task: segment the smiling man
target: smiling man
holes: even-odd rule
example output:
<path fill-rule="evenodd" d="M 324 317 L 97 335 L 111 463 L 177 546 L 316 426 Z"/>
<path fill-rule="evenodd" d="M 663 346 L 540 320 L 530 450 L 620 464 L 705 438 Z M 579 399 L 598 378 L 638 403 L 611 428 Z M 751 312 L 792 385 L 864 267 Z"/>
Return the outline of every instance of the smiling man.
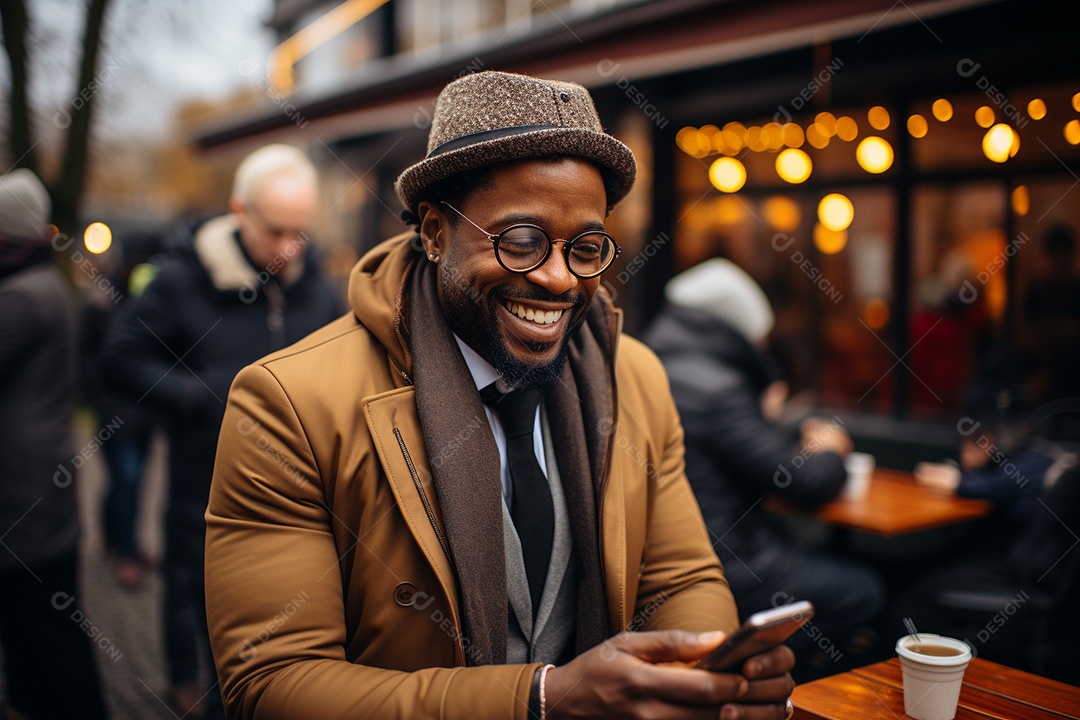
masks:
<path fill-rule="evenodd" d="M 620 317 L 599 282 L 620 251 L 604 220 L 633 184 L 635 165 L 630 149 L 603 131 L 587 91 L 578 85 L 488 71 L 455 80 L 439 95 L 426 158 L 402 173 L 396 186 L 413 229 L 374 248 L 354 268 L 348 292 L 353 313 L 241 372 L 230 393 L 207 514 L 207 608 L 216 663 L 231 718 L 480 718 L 638 717 L 775 719 L 790 716 L 791 652 L 781 647 L 756 656 L 732 673 L 715 673 L 686 667 L 716 646 L 737 624 L 735 606 L 683 472 L 682 430 L 659 361 L 638 342 L 620 335 Z"/>

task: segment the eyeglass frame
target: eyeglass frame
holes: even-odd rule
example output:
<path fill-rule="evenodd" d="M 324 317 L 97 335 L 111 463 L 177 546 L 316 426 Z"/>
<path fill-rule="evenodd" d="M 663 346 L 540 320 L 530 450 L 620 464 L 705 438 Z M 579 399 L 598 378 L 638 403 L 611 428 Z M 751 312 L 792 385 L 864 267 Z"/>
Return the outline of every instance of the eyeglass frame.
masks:
<path fill-rule="evenodd" d="M 592 279 L 598 277 L 611 268 L 622 249 L 615 238 L 605 231 L 593 230 L 588 230 L 568 240 L 552 238 L 551 234 L 542 227 L 531 223 L 514 223 L 496 234 L 482 228 L 458 209 L 445 200 L 439 202 L 447 206 L 479 231 L 486 235 L 492 246 L 496 259 L 502 268 L 509 272 L 517 274 L 526 274 L 540 268 L 550 259 L 554 243 L 562 243 L 565 264 L 567 269 L 571 274 L 580 279 Z M 508 267 L 504 262 L 499 251 L 499 244 L 505 234 L 515 229 L 523 227 L 532 228 L 540 231 L 547 240 L 547 249 L 541 260 L 529 268 L 520 270 Z M 575 242 L 588 235 L 602 235 L 611 241 L 614 247 L 614 251 L 609 262 L 600 270 L 594 274 L 583 275 L 574 270 L 571 266 L 569 252 Z"/>
<path fill-rule="evenodd" d="M 244 208 L 247 215 L 253 218 L 261 226 L 264 233 L 276 239 L 287 238 L 294 238 L 305 245 L 310 239 L 311 228 L 300 230 L 294 232 L 294 229 L 284 229 L 269 222 L 263 213 L 256 205 L 254 201 L 244 201 Z"/>

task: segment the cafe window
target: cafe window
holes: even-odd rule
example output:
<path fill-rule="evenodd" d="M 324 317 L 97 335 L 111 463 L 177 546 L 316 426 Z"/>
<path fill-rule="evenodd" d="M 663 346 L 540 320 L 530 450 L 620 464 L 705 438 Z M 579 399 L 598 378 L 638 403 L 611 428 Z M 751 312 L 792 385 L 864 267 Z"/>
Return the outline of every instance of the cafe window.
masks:
<path fill-rule="evenodd" d="M 910 295 L 910 327 L 912 347 L 907 363 L 910 367 L 909 408 L 913 417 L 928 419 L 954 418 L 963 410 L 965 388 L 978 369 L 980 358 L 990 352 L 1002 334 L 1006 300 L 1006 282 L 1002 264 L 994 259 L 1004 257 L 1006 192 L 1002 182 L 993 180 L 977 182 L 918 185 L 912 195 L 912 283 Z"/>
<path fill-rule="evenodd" d="M 795 391 L 808 391 L 819 406 L 953 423 L 962 412 L 969 383 L 989 367 L 1032 409 L 1080 393 L 1075 371 L 1080 360 L 1080 325 L 1079 204 L 1070 195 L 1080 192 L 1072 170 L 1080 159 L 1080 83 L 1019 89 L 999 98 L 980 93 L 899 103 L 829 108 L 800 117 L 718 118 L 679 130 L 676 136 L 675 271 L 710 257 L 725 256 L 745 268 L 765 289 L 778 316 L 772 342 Z M 896 276 L 908 279 L 900 293 L 893 285 Z"/>

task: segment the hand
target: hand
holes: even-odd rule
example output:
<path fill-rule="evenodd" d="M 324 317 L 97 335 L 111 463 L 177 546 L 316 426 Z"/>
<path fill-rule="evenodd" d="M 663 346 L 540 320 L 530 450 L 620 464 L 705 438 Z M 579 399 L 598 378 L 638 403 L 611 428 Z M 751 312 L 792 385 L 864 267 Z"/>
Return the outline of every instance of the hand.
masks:
<path fill-rule="evenodd" d="M 849 454 L 853 449 L 853 443 L 849 435 L 844 428 L 834 422 L 814 417 L 810 417 L 803 421 L 800 428 L 802 436 L 801 440 L 803 448 L 810 452 L 833 451 L 842 456 Z"/>
<path fill-rule="evenodd" d="M 923 462 L 916 465 L 913 473 L 919 483 L 937 491 L 949 494 L 955 494 L 961 479 L 960 469 L 951 463 L 933 463 Z"/>
<path fill-rule="evenodd" d="M 714 650 L 726 636 L 719 632 L 699 634 L 676 631 L 655 631 L 639 633 L 623 633 L 584 653 L 566 665 L 549 670 L 546 677 L 546 716 L 554 720 L 565 718 L 644 718 L 748 720 L 780 720 L 786 715 L 785 703 L 795 685 L 789 674 L 794 664 L 794 655 L 786 646 L 780 646 L 745 660 L 740 674 L 702 670 L 686 666 Z"/>
<path fill-rule="evenodd" d="M 778 422 L 783 412 L 785 403 L 789 394 L 789 387 L 786 382 L 779 380 L 768 385 L 762 393 L 760 400 L 762 415 L 768 420 L 774 422 Z"/>

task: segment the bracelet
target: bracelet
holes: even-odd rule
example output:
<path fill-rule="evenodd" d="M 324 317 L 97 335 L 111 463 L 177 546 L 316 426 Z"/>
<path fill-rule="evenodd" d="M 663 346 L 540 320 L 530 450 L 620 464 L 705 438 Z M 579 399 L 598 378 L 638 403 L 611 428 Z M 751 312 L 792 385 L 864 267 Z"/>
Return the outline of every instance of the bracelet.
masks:
<path fill-rule="evenodd" d="M 555 667 L 553 664 L 547 664 L 541 669 L 539 677 L 540 712 L 539 714 L 540 720 L 546 720 L 546 676 L 549 670 Z"/>

